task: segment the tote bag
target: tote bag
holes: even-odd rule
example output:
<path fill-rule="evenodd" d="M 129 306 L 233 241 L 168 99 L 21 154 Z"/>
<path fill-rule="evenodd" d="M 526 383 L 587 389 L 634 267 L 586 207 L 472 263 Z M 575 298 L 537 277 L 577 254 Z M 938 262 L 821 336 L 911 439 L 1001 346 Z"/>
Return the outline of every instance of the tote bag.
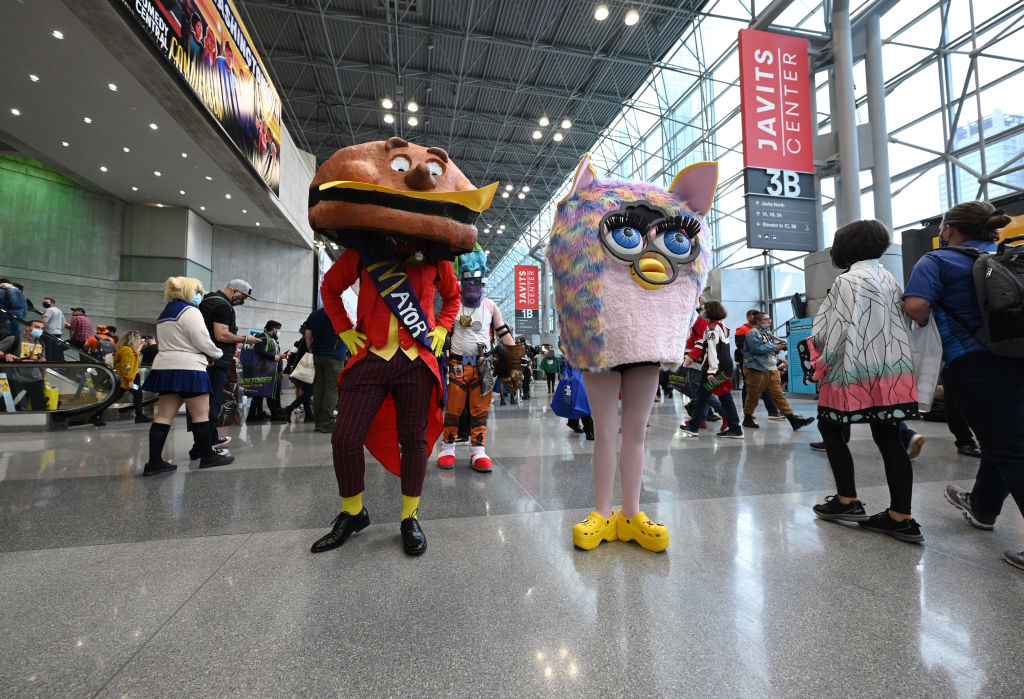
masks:
<path fill-rule="evenodd" d="M 581 370 L 569 368 L 564 379 L 559 382 L 550 406 L 553 412 L 560 417 L 568 419 L 578 419 L 585 416 L 590 415 L 590 408 L 583 383 Z"/>
<path fill-rule="evenodd" d="M 930 411 L 934 398 L 943 363 L 942 341 L 933 315 L 923 328 L 907 316 L 906 321 L 914 368 L 915 379 L 917 387 L 919 409 L 923 413 Z"/>
<path fill-rule="evenodd" d="M 297 381 L 310 384 L 314 382 L 315 374 L 314 355 L 310 352 L 306 352 L 300 359 L 291 373 L 291 378 Z"/>

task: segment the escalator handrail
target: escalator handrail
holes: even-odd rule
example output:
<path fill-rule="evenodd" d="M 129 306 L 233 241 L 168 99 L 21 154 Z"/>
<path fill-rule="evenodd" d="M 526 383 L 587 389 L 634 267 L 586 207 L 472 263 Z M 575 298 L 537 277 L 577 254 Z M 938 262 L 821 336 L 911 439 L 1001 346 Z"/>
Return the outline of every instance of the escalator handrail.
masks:
<path fill-rule="evenodd" d="M 78 353 L 81 358 L 77 363 L 90 363 L 106 365 L 103 361 L 91 355 L 83 349 L 72 345 L 62 339 L 48 335 L 50 339 L 59 343 L 63 349 L 72 351 Z M 4 316 L 8 319 L 21 323 L 27 323 L 25 319 L 15 316 L 4 309 L 0 308 L 0 316 Z"/>
<path fill-rule="evenodd" d="M 115 390 L 111 391 L 102 401 L 91 405 L 74 407 L 65 409 L 59 407 L 55 410 L 42 410 L 20 411 L 30 413 L 42 413 L 64 417 L 71 417 L 93 413 L 101 413 L 114 402 Z M 42 362 L 38 363 L 6 362 L 0 361 L 0 372 L 6 373 L 7 368 L 34 368 L 43 371 L 63 367 L 79 369 L 88 362 Z M 111 386 L 116 387 L 120 382 L 120 378 L 115 371 L 103 362 L 90 364 L 89 368 L 100 368 L 108 373 L 111 379 Z"/>

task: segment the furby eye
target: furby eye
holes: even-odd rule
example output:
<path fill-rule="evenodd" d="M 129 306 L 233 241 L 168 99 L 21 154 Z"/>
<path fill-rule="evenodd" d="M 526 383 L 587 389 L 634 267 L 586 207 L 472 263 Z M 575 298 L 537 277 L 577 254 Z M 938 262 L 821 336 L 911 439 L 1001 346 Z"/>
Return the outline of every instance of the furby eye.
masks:
<path fill-rule="evenodd" d="M 669 231 L 664 234 L 663 242 L 667 250 L 677 255 L 685 255 L 690 252 L 691 246 L 688 236 L 683 231 Z"/>
<path fill-rule="evenodd" d="M 699 252 L 699 243 L 688 235 L 688 231 L 671 229 L 662 233 L 658 233 L 652 242 L 653 247 L 675 263 L 688 262 L 695 258 Z"/>
<path fill-rule="evenodd" d="M 617 226 L 605 228 L 601 237 L 602 242 L 609 253 L 620 261 L 629 263 L 643 250 L 643 236 L 637 228 L 627 225 L 617 225 Z"/>
<path fill-rule="evenodd" d="M 410 168 L 410 163 L 409 159 L 403 156 L 397 156 L 391 160 L 390 165 L 392 169 L 398 172 L 407 172 Z"/>
<path fill-rule="evenodd" d="M 438 176 L 442 175 L 444 171 L 443 166 L 439 163 L 435 161 L 429 161 L 427 165 L 428 170 L 431 175 Z"/>

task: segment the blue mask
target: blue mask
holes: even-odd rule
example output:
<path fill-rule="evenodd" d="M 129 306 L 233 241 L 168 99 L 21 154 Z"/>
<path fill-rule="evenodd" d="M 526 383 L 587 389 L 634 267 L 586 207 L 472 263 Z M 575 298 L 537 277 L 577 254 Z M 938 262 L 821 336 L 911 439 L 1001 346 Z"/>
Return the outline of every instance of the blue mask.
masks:
<path fill-rule="evenodd" d="M 946 239 L 940 236 L 939 239 L 939 246 L 940 248 L 944 248 L 948 246 L 950 242 Z"/>
<path fill-rule="evenodd" d="M 40 338 L 43 334 L 43 330 L 38 328 L 35 328 L 30 330 L 30 335 L 36 338 Z"/>
<path fill-rule="evenodd" d="M 198 293 L 196 293 L 193 298 L 192 300 L 192 304 L 196 306 L 200 305 L 203 299 L 203 295 Z"/>

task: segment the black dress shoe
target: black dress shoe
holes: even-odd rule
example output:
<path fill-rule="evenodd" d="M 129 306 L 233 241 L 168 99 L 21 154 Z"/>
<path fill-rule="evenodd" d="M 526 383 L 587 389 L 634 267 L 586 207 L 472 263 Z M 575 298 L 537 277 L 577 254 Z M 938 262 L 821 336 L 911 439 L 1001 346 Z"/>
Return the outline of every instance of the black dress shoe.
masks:
<path fill-rule="evenodd" d="M 352 534 L 366 528 L 371 522 L 365 506 L 357 516 L 342 511 L 335 520 L 331 531 L 312 545 L 311 552 L 316 553 L 325 552 L 341 546 Z"/>
<path fill-rule="evenodd" d="M 425 552 L 427 545 L 426 537 L 421 528 L 417 519 L 412 517 L 401 520 L 401 534 L 403 549 L 406 554 L 412 556 L 418 556 Z"/>
<path fill-rule="evenodd" d="M 974 444 L 970 444 L 957 447 L 957 450 L 959 454 L 976 458 L 981 458 L 982 453 L 979 447 Z"/>

